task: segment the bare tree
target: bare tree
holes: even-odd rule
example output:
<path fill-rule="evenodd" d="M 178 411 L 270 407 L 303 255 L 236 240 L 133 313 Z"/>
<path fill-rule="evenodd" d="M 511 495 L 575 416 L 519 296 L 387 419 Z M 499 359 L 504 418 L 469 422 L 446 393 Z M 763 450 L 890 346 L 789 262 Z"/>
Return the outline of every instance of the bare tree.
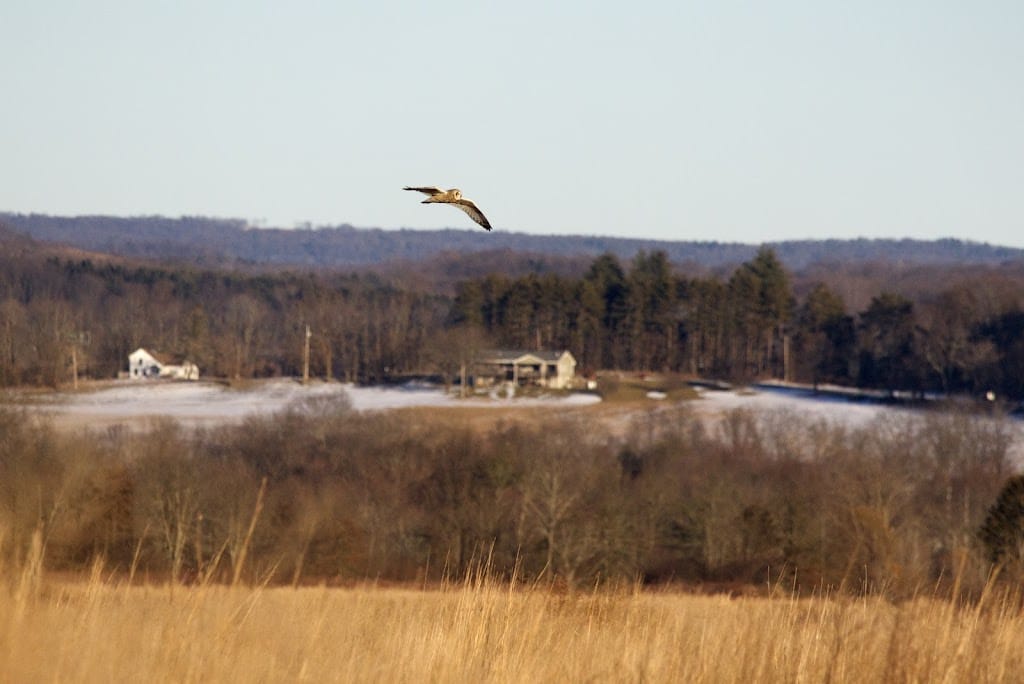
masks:
<path fill-rule="evenodd" d="M 154 424 L 149 433 L 135 445 L 141 454 L 134 464 L 137 480 L 139 526 L 155 531 L 159 545 L 166 557 L 173 580 L 178 581 L 182 576 L 189 541 L 195 532 L 195 522 L 200 511 L 201 481 L 196 470 L 192 446 L 178 423 L 168 420 L 161 420 Z"/>

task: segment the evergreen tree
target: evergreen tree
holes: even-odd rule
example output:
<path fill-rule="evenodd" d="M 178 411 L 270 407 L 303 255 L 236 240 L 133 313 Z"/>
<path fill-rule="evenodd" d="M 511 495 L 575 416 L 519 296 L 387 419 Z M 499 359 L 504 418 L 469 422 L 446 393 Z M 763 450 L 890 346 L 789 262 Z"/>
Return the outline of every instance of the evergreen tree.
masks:
<path fill-rule="evenodd" d="M 693 280 L 682 283 L 680 297 L 687 350 L 685 367 L 693 374 L 704 376 L 725 376 L 729 374 L 729 332 L 731 328 L 729 315 L 730 291 L 722 282 L 715 278 Z"/>
<path fill-rule="evenodd" d="M 797 358 L 795 362 L 800 378 L 808 377 L 816 386 L 819 382 L 830 382 L 843 383 L 849 381 L 849 370 L 856 339 L 853 318 L 847 314 L 843 300 L 825 285 L 819 283 L 812 288 L 798 312 L 795 345 Z"/>
<path fill-rule="evenodd" d="M 1017 475 L 1007 481 L 994 504 L 990 509 L 979 531 L 979 537 L 987 552 L 990 561 L 994 563 L 1020 563 L 1024 558 L 1024 475 Z"/>
<path fill-rule="evenodd" d="M 898 389 L 919 389 L 919 366 L 914 347 L 915 327 L 913 303 L 901 296 L 891 293 L 882 293 L 872 299 L 868 309 L 860 314 L 860 354 L 859 385 L 882 388 L 892 392 Z"/>
<path fill-rule="evenodd" d="M 675 287 L 667 257 L 664 252 L 659 251 L 648 254 L 642 251 L 635 258 L 627 281 L 628 293 L 628 310 L 627 325 L 629 333 L 632 367 L 641 369 L 652 370 L 667 368 L 674 359 L 675 336 L 676 326 L 673 317 L 675 305 Z"/>
<path fill-rule="evenodd" d="M 602 303 L 601 322 L 605 338 L 600 365 L 605 368 L 627 368 L 629 338 L 624 326 L 628 309 L 626 276 L 616 256 L 609 254 L 605 254 L 598 257 L 593 263 L 584 278 L 585 284 L 599 296 Z"/>
<path fill-rule="evenodd" d="M 786 323 L 790 320 L 793 307 L 793 299 L 789 276 L 771 248 L 761 247 L 754 259 L 741 265 L 733 274 L 729 282 L 731 321 L 733 343 L 731 371 L 737 377 L 755 377 L 766 373 L 778 377 L 783 375 L 784 367 L 783 350 Z"/>

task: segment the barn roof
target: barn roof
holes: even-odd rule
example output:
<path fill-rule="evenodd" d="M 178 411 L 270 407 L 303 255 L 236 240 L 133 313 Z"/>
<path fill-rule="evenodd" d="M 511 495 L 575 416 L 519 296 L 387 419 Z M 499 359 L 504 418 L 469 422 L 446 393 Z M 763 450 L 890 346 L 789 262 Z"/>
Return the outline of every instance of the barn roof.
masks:
<path fill-rule="evenodd" d="M 188 360 L 183 357 L 140 347 L 128 356 L 132 356 L 140 352 L 146 353 L 162 365 L 180 365 Z"/>

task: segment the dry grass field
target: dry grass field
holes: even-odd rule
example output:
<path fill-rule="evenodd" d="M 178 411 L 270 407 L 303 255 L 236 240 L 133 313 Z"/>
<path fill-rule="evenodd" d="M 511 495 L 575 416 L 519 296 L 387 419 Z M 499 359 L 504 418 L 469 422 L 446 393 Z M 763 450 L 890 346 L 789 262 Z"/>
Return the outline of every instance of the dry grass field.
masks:
<path fill-rule="evenodd" d="M 904 600 L 836 595 L 792 597 L 785 587 L 755 587 L 737 582 L 744 595 L 703 595 L 676 590 L 604 585 L 595 590 L 485 579 L 485 573 L 440 585 L 264 586 L 198 583 L 187 586 L 154 579 L 144 561 L 130 582 L 121 559 L 116 573 L 96 563 L 91 573 L 61 575 L 43 571 L 42 533 L 23 535 L 18 544 L 0 524 L 0 590 L 0 682 L 333 682 L 620 682 L 1024 682 L 1024 612 L 1021 599 L 1000 584 L 968 603 L 934 598 L 928 588 L 909 600 L 910 589 L 889 593 Z M 700 415 L 699 401 L 676 407 L 630 395 L 619 401 L 576 407 L 560 420 L 576 420 L 612 435 L 647 435 L 664 425 L 680 423 L 688 410 Z M 395 424 L 478 430 L 483 434 L 504 426 L 543 425 L 546 408 L 464 408 L 454 411 L 412 406 L 395 414 Z M 243 499 L 241 520 L 248 520 L 253 504 Z M 146 535 L 145 528 L 131 539 L 139 550 Z M 166 564 L 155 563 L 153 572 L 169 576 Z M 254 578 L 268 565 L 251 563 Z M 369 428 L 387 430 L 391 422 L 369 424 Z M 28 510 L 26 526 L 36 519 L 37 510 Z M 39 479 L 34 491 L 45 491 L 46 479 Z M 446 432 L 427 433 L 439 440 Z"/>
<path fill-rule="evenodd" d="M 132 586 L 105 578 L 101 567 L 80 581 L 42 576 L 31 569 L 5 573 L 0 592 L 0 671 L 8 682 L 278 682 L 282 681 L 463 682 L 663 681 L 668 682 L 1019 682 L 1024 671 L 1024 619 L 1018 602 L 990 597 L 960 608 L 950 602 L 925 598 L 894 604 L 880 599 L 763 597 L 709 596 L 627 589 L 569 593 L 536 587 L 516 587 L 478 580 L 431 589 L 362 586 L 346 588 L 292 588 L 158 585 Z"/>

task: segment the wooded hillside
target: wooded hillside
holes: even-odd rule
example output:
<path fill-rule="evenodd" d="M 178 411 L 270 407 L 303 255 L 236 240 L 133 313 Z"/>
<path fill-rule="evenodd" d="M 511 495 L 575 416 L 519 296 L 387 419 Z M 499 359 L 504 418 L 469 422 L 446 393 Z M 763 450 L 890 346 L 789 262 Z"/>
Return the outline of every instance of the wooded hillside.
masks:
<path fill-rule="evenodd" d="M 589 236 L 541 236 L 502 231 L 486 234 L 479 230 L 389 230 L 356 228 L 349 225 L 287 229 L 255 228 L 240 219 L 87 216 L 65 217 L 0 213 L 0 223 L 40 240 L 58 242 L 88 250 L 149 259 L 187 259 L 207 266 L 243 263 L 326 267 L 377 264 L 399 260 L 418 261 L 446 252 L 463 254 L 499 250 L 532 253 L 549 257 L 595 257 L 607 252 L 627 261 L 641 251 L 663 251 L 672 263 L 709 268 L 733 267 L 754 257 L 758 245 L 705 241 L 671 241 Z M 847 263 L 885 260 L 911 264 L 994 263 L 1024 258 L 1024 250 L 956 240 L 812 240 L 768 243 L 788 268 L 800 269 L 817 262 Z M 646 232 L 638 226 L 637 235 Z"/>
<path fill-rule="evenodd" d="M 288 270 L 246 271 L 185 265 L 156 265 L 63 252 L 8 234 L 0 258 L 0 384 L 58 385 L 70 379 L 72 357 L 82 374 L 100 378 L 114 377 L 131 351 L 140 346 L 191 358 L 206 375 L 241 378 L 299 374 L 306 324 L 313 330 L 311 368 L 314 375 L 373 383 L 407 373 L 451 373 L 470 348 L 481 345 L 572 350 L 585 374 L 602 369 L 663 370 L 735 380 L 778 378 L 809 382 L 834 382 L 881 389 L 979 394 L 989 392 L 1015 400 L 1024 396 L 1024 275 L 1019 268 L 995 267 L 947 268 L 920 266 L 895 281 L 867 268 L 809 272 L 796 279 L 771 248 L 763 247 L 749 260 L 722 275 L 691 273 L 672 263 L 664 252 L 641 252 L 627 263 L 610 253 L 593 258 L 581 276 L 555 272 L 467 277 L 453 283 L 454 296 L 376 274 Z M 856 294 L 856 308 L 847 301 L 849 291 Z"/>

